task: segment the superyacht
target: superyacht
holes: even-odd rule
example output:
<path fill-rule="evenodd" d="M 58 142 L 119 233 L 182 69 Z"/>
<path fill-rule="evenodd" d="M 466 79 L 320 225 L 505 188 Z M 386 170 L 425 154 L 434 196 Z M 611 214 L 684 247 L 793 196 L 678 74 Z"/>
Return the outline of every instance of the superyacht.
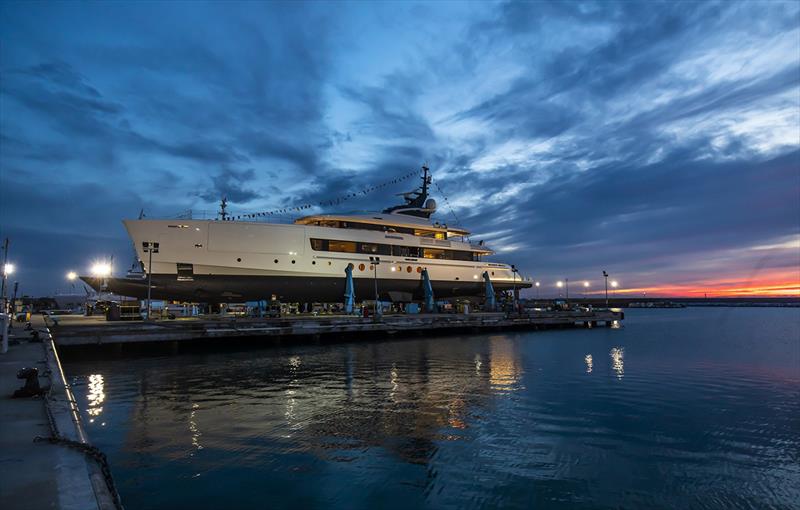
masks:
<path fill-rule="evenodd" d="M 436 202 L 428 196 L 431 180 L 428 167 L 423 167 L 421 187 L 402 195 L 405 203 L 374 214 L 318 214 L 301 217 L 289 224 L 229 220 L 223 210 L 221 217 L 215 220 L 136 219 L 123 221 L 145 273 L 151 273 L 152 298 L 200 302 L 237 302 L 274 298 L 286 302 L 341 302 L 345 293 L 346 267 L 351 267 L 356 299 L 373 299 L 376 278 L 381 299 L 404 303 L 422 297 L 422 271 L 426 268 L 436 298 L 481 296 L 484 292 L 483 272 L 488 274 L 496 292 L 532 287 L 530 280 L 521 277 L 512 265 L 483 260 L 494 253 L 481 242 L 469 242 L 467 230 L 433 221 L 430 216 L 436 211 Z M 92 287 L 131 297 L 145 298 L 147 294 L 147 277 L 110 278 L 80 277 Z M 149 243 L 158 243 L 158 251 L 148 252 Z"/>

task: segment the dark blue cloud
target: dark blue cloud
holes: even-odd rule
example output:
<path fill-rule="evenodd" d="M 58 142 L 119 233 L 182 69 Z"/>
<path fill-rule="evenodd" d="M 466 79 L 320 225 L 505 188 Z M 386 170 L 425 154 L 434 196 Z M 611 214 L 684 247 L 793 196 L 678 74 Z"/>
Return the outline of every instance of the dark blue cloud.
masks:
<path fill-rule="evenodd" d="M 114 253 L 123 268 L 132 255 L 120 219 L 145 211 L 150 217 L 191 211 L 212 214 L 223 195 L 238 213 L 320 202 L 402 175 L 426 162 L 433 168 L 442 221 L 460 221 L 501 250 L 498 259 L 518 263 L 527 273 L 543 278 L 590 278 L 604 268 L 625 275 L 626 284 L 643 285 L 791 268 L 799 262 L 792 249 L 800 233 L 800 160 L 800 10 L 794 3 L 704 2 L 534 2 L 379 4 L 265 3 L 167 4 L 115 3 L 110 5 L 6 2 L 0 6 L 0 180 L 0 235 L 9 236 L 24 290 L 47 293 L 66 269 L 84 269 L 91 259 Z M 338 205 L 340 210 L 378 210 L 395 203 L 401 185 Z"/>

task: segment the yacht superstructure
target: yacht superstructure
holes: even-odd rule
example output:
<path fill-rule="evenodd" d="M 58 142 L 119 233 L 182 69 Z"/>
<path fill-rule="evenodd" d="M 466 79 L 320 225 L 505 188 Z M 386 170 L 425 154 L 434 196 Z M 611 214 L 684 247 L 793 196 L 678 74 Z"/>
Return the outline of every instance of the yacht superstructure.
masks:
<path fill-rule="evenodd" d="M 468 231 L 431 221 L 430 217 L 436 210 L 436 202 L 428 197 L 428 187 L 431 181 L 427 168 L 423 167 L 422 187 L 404 195 L 405 203 L 374 214 L 321 214 L 302 217 L 289 224 L 265 223 L 248 221 L 136 219 L 123 221 L 147 273 L 152 273 L 152 298 L 223 302 L 268 299 L 273 296 L 283 301 L 342 302 L 345 291 L 345 269 L 351 264 L 356 295 L 358 299 L 373 298 L 376 273 L 380 299 L 410 301 L 422 295 L 422 268 L 427 270 L 436 297 L 477 296 L 483 293 L 483 272 L 488 272 L 496 291 L 530 287 L 531 283 L 519 276 L 510 265 L 482 260 L 493 252 L 480 243 L 469 243 Z M 111 278 L 104 281 L 108 289 L 119 294 L 142 298 L 147 294 L 147 279 Z M 152 267 L 145 249 L 148 243 L 159 243 L 158 253 L 152 253 Z M 97 278 L 81 277 L 96 289 L 103 283 Z M 369 257 L 379 257 L 380 263 L 374 267 Z"/>

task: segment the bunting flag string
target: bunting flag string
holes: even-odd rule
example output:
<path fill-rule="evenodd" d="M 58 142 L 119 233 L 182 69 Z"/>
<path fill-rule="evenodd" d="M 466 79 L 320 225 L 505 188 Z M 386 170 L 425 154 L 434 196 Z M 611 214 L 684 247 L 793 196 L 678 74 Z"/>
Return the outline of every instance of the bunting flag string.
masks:
<path fill-rule="evenodd" d="M 419 175 L 419 171 L 413 171 L 404 175 L 377 185 L 371 186 L 358 191 L 350 192 L 344 195 L 334 198 L 321 201 L 314 204 L 310 203 L 267 211 L 241 214 L 241 215 L 230 216 L 231 220 L 251 219 L 255 218 L 281 215 L 310 209 L 315 206 L 323 207 L 328 206 L 334 206 L 351 199 L 367 195 L 372 192 L 380 190 L 388 186 L 402 182 Z"/>
<path fill-rule="evenodd" d="M 455 220 L 457 226 L 460 225 L 460 221 L 448 199 L 446 195 L 436 181 L 431 178 L 431 182 L 435 185 L 440 195 L 444 200 Z"/>

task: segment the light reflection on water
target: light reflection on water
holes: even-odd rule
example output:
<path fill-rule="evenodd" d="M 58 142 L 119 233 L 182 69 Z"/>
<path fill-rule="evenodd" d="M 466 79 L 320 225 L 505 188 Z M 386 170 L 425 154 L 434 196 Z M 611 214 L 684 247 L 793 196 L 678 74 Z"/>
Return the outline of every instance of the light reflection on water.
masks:
<path fill-rule="evenodd" d="M 86 409 L 91 423 L 102 413 L 103 409 L 102 405 L 105 399 L 104 388 L 104 380 L 102 374 L 93 374 L 88 376 L 88 385 L 87 404 Z"/>
<path fill-rule="evenodd" d="M 741 310 L 720 322 L 718 309 L 628 311 L 625 328 L 502 334 L 288 347 L 105 361 L 66 362 L 67 373 L 88 384 L 77 387 L 90 420 L 101 414 L 110 426 L 88 423 L 90 438 L 108 453 L 126 508 L 201 508 L 250 507 L 293 508 L 678 507 L 710 508 L 792 506 L 800 499 L 800 422 L 797 312 L 789 310 Z"/>
<path fill-rule="evenodd" d="M 622 379 L 624 375 L 624 348 L 618 347 L 614 347 L 610 350 L 611 366 L 612 370 L 614 371 L 618 379 Z"/>

